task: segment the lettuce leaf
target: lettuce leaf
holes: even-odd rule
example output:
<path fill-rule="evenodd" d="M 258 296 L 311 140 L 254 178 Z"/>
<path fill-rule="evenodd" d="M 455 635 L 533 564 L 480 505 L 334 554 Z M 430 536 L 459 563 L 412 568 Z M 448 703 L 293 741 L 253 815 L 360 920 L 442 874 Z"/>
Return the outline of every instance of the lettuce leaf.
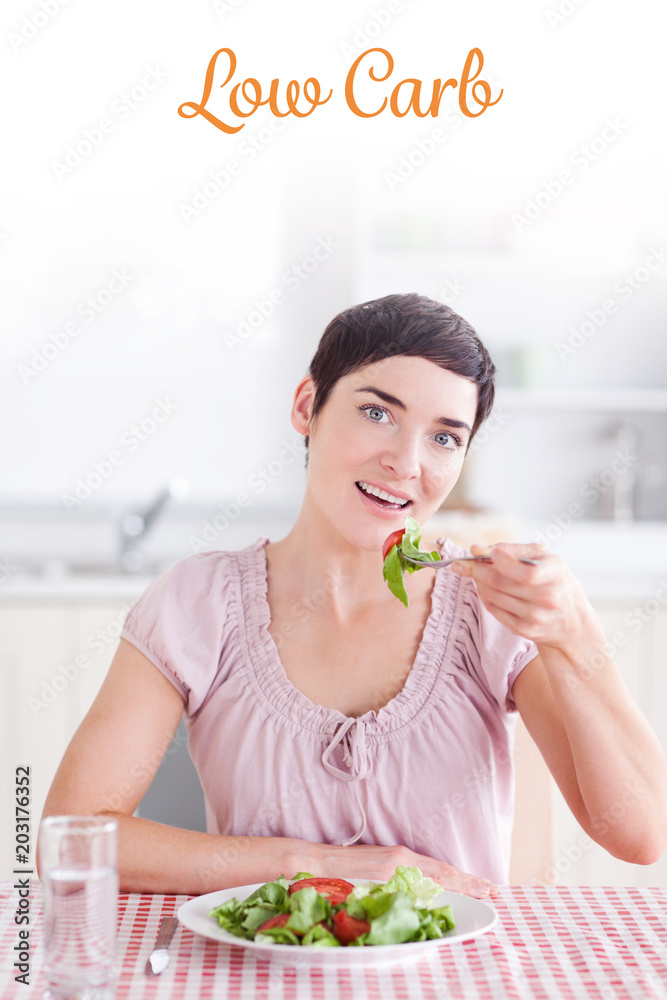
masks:
<path fill-rule="evenodd" d="M 286 927 L 273 927 L 265 930 L 253 936 L 255 940 L 259 942 L 265 941 L 272 941 L 279 944 L 300 945 L 300 939 L 291 931 Z"/>
<path fill-rule="evenodd" d="M 392 593 L 408 608 L 409 601 L 404 582 L 404 572 L 412 573 L 422 568 L 411 563 L 403 558 L 403 554 L 425 562 L 438 562 L 441 558 L 437 551 L 428 552 L 420 550 L 419 546 L 421 539 L 421 527 L 415 519 L 406 514 L 405 521 L 405 532 L 399 544 L 392 547 L 386 556 L 383 567 L 383 577 Z"/>
<path fill-rule="evenodd" d="M 241 925 L 243 929 L 249 932 L 251 937 L 253 936 L 260 926 L 268 920 L 276 916 L 281 911 L 277 908 L 269 904 L 261 904 L 250 908 L 246 913 Z"/>
<path fill-rule="evenodd" d="M 412 898 L 401 892 L 382 893 L 378 897 L 368 896 L 362 901 L 362 905 L 367 908 L 370 930 L 366 936 L 366 944 L 371 945 L 397 944 L 411 940 L 420 927 L 421 922 L 419 913 L 415 910 Z M 376 915 L 371 911 L 379 908 L 380 912 Z"/>
<path fill-rule="evenodd" d="M 251 939 L 254 934 L 244 929 L 242 924 L 246 912 L 243 908 L 243 903 L 239 902 L 236 898 L 232 899 L 211 910 L 209 915 L 216 919 L 218 923 L 222 928 L 235 936 Z"/>
<path fill-rule="evenodd" d="M 340 944 L 333 934 L 325 927 L 321 924 L 317 922 L 304 936 L 301 942 L 303 946 L 324 947 L 340 947 Z"/>
<path fill-rule="evenodd" d="M 385 885 L 385 891 L 402 891 L 412 898 L 414 902 L 426 901 L 433 898 L 442 892 L 442 887 L 434 880 L 424 875 L 418 867 L 398 866 L 393 877 Z"/>
<path fill-rule="evenodd" d="M 451 906 L 447 905 L 443 907 L 430 909 L 428 908 L 421 908 L 417 910 L 420 916 L 420 926 L 418 935 L 411 940 L 424 940 L 442 937 L 448 931 L 454 929 L 455 926 L 452 913 Z"/>
<path fill-rule="evenodd" d="M 278 907 L 282 907 L 287 900 L 289 893 L 289 884 L 287 880 L 284 876 L 280 876 L 277 880 L 263 884 L 244 901 L 243 906 L 250 904 L 260 902 L 266 902 Z"/>
<path fill-rule="evenodd" d="M 327 920 L 331 915 L 331 903 L 311 886 L 307 886 L 292 895 L 289 899 L 290 916 L 286 926 L 296 933 L 304 934 L 312 929 L 319 922 Z"/>
<path fill-rule="evenodd" d="M 289 884 L 283 875 L 276 880 L 262 885 L 245 900 L 240 902 L 234 898 L 211 910 L 209 915 L 215 919 L 222 928 L 235 936 L 249 939 L 253 939 L 259 926 L 270 918 L 288 910 Z"/>

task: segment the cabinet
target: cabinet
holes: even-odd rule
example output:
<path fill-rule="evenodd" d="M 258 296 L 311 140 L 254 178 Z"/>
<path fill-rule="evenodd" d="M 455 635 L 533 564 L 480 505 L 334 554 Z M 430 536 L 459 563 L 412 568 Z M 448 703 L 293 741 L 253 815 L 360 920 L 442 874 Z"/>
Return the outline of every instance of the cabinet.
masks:
<path fill-rule="evenodd" d="M 122 624 L 135 597 L 129 597 L 85 603 L 64 603 L 56 598 L 49 600 L 8 600 L 0 604 L 0 634 L 2 638 L 1 698 L 3 721 L 1 737 L 3 768 L 1 784 L 0 835 L 0 878 L 9 878 L 15 856 L 13 795 L 15 768 L 29 765 L 31 781 L 31 848 L 35 852 L 39 822 L 45 799 L 61 758 L 79 723 L 89 709 L 105 676 L 116 648 Z"/>

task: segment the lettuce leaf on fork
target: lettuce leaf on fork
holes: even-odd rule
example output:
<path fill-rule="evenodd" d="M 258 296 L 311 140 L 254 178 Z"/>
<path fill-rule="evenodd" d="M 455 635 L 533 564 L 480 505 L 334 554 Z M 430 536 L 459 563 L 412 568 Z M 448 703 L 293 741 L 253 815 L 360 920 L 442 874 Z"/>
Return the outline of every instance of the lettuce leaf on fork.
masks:
<path fill-rule="evenodd" d="M 408 608 L 409 602 L 407 593 L 404 583 L 404 572 L 412 573 L 422 568 L 409 562 L 404 558 L 404 554 L 412 558 L 427 562 L 439 562 L 441 558 L 437 551 L 428 552 L 420 550 L 419 546 L 421 539 L 421 527 L 417 521 L 407 514 L 405 520 L 405 531 L 399 543 L 391 547 L 385 559 L 383 567 L 383 577 L 392 593 Z"/>

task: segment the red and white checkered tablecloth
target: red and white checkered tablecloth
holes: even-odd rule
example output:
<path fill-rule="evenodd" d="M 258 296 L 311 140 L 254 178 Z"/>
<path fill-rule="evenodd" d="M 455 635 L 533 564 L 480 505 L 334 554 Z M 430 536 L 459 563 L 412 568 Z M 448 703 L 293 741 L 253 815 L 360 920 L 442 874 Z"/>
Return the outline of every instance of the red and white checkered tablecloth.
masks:
<path fill-rule="evenodd" d="M 173 914 L 190 897 L 130 894 L 120 895 L 118 944 L 122 967 L 116 991 L 117 1000 L 179 1000 L 183 998 L 233 998 L 237 1000 L 435 1000 L 484 1000 L 536 998 L 667 998 L 667 889 L 534 887 L 504 887 L 496 903 L 500 921 L 491 932 L 468 942 L 437 946 L 432 955 L 404 965 L 339 969 L 291 966 L 255 958 L 244 948 L 218 944 L 179 927 L 172 943 L 170 967 L 159 977 L 148 979 L 144 973 L 145 961 L 154 943 L 161 917 Z M 38 882 L 32 884 L 30 936 L 31 967 L 30 987 L 15 982 L 13 965 L 19 929 L 14 920 L 19 895 L 10 882 L 0 883 L 0 996 L 14 1000 L 33 1000 L 42 994 L 41 889 Z"/>

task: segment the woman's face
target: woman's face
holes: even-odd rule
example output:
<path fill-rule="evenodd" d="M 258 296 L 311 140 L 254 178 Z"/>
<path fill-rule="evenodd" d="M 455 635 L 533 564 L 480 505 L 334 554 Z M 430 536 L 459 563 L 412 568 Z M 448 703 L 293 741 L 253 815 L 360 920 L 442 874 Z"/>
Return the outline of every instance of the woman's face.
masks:
<path fill-rule="evenodd" d="M 389 533 L 403 527 L 406 513 L 423 525 L 451 491 L 460 473 L 477 408 L 477 385 L 423 358 L 398 356 L 370 364 L 339 380 L 313 424 L 309 428 L 308 492 L 313 503 L 350 543 L 367 550 L 378 550 Z M 312 400 L 312 381 L 305 379 L 305 392 Z M 381 490 L 380 498 L 370 494 Z"/>

